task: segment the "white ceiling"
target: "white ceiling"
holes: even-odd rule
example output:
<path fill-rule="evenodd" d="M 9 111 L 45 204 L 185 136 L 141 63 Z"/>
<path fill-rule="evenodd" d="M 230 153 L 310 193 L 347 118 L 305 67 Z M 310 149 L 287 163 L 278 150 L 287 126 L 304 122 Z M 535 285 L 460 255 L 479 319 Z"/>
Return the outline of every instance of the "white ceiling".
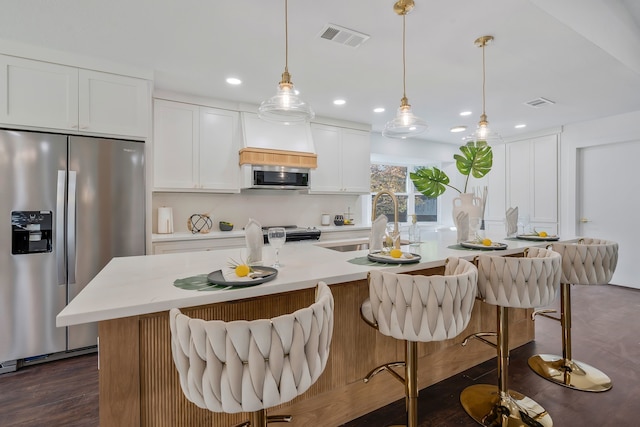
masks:
<path fill-rule="evenodd" d="M 640 110 L 640 1 L 632 0 L 415 0 L 417 6 L 407 18 L 407 95 L 415 113 L 430 124 L 424 139 L 458 143 L 462 135 L 448 132 L 455 125 L 468 125 L 470 134 L 478 122 L 482 104 L 482 51 L 472 43 L 479 35 L 494 35 L 495 41 L 486 48 L 486 110 L 491 127 L 506 138 L 599 117 Z M 284 0 L 109 0 L 0 0 L 0 38 L 92 57 L 152 70 L 158 89 L 255 104 L 273 95 L 284 67 Z M 393 117 L 402 97 L 402 19 L 393 12 L 393 0 L 289 0 L 289 72 L 302 97 L 322 116 L 370 124 L 378 132 Z M 366 33 L 371 39 L 355 49 L 319 38 L 322 28 L 329 23 Z M 523 104 L 541 96 L 556 103 L 537 110 Z M 244 80 L 240 87 L 229 87 L 224 80 L 231 75 Z M 346 98 L 346 106 L 332 106 L 333 98 Z M 387 107 L 382 115 L 371 112 L 377 106 Z M 458 116 L 465 109 L 474 113 L 466 118 Z M 524 130 L 513 129 L 519 122 L 528 124 Z"/>

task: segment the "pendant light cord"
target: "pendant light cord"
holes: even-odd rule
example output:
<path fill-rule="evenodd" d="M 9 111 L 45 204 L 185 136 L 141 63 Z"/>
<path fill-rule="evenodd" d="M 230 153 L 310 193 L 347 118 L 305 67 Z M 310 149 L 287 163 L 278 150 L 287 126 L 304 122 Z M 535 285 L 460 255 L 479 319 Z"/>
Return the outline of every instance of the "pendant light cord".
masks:
<path fill-rule="evenodd" d="M 402 57 L 403 65 L 403 98 L 406 99 L 406 45 L 405 47 L 406 41 L 406 14 L 402 14 L 403 20 L 403 28 L 402 37 L 403 53 Z"/>
<path fill-rule="evenodd" d="M 288 0 L 285 0 L 285 72 L 288 73 Z"/>
<path fill-rule="evenodd" d="M 485 50 L 486 42 L 484 42 L 482 46 L 482 69 L 483 67 L 482 74 L 482 112 L 483 116 L 486 116 L 485 107 Z"/>

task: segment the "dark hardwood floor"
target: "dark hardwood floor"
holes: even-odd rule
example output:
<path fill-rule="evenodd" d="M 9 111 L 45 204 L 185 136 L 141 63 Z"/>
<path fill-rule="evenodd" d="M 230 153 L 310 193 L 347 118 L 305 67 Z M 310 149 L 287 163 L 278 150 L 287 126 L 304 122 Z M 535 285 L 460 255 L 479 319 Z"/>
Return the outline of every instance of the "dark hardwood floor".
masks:
<path fill-rule="evenodd" d="M 640 290 L 614 286 L 572 286 L 573 312 L 573 352 L 575 359 L 589 363 L 606 372 L 613 381 L 613 389 L 603 393 L 590 393 L 571 390 L 551 383 L 537 376 L 527 365 L 528 356 L 538 353 L 561 354 L 560 323 L 540 317 L 536 321 L 536 341 L 511 351 L 509 371 L 510 388 L 527 395 L 537 401 L 550 413 L 555 426 L 637 426 L 640 421 Z M 26 367 L 12 373 L 0 375 L 0 427 L 17 426 L 75 427 L 98 426 L 98 389 L 97 356 L 93 354 Z M 420 391 L 419 426 L 477 426 L 459 404 L 459 394 L 466 386 L 476 383 L 496 384 L 496 361 L 493 359 L 437 384 Z M 378 426 L 404 423 L 404 400 L 399 401 L 343 425 L 343 427 Z M 484 345 L 476 341 L 469 345 Z"/>

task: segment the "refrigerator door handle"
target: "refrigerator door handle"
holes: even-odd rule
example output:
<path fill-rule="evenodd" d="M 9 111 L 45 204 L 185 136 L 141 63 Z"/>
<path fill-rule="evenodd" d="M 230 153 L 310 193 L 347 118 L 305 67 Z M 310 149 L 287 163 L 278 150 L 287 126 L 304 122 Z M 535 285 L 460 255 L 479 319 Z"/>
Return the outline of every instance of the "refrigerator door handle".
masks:
<path fill-rule="evenodd" d="M 56 220 L 55 239 L 55 248 L 58 282 L 59 285 L 66 285 L 65 251 L 64 246 L 64 221 L 65 195 L 66 171 L 62 170 L 58 170 L 57 183 L 56 212 L 55 216 Z"/>
<path fill-rule="evenodd" d="M 76 171 L 69 171 L 68 204 L 67 228 L 68 248 L 68 283 L 71 284 L 75 283 L 76 265 L 77 260 L 76 253 Z"/>

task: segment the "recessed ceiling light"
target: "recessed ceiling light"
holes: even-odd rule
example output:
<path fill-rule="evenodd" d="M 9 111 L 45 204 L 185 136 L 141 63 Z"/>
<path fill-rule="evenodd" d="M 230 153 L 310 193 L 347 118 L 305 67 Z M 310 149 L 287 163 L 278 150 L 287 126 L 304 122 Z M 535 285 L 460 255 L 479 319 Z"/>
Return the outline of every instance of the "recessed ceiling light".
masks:
<path fill-rule="evenodd" d="M 526 124 L 518 124 L 514 126 L 516 127 L 514 128 L 518 129 L 525 128 L 526 126 Z"/>
<path fill-rule="evenodd" d="M 333 101 L 333 104 L 336 105 L 344 105 L 346 102 L 346 100 L 342 99 L 337 99 Z"/>
<path fill-rule="evenodd" d="M 464 111 L 460 113 L 460 116 L 468 116 L 472 114 L 472 112 L 470 111 Z"/>
<path fill-rule="evenodd" d="M 381 113 L 385 111 L 385 108 L 381 107 L 377 107 L 376 109 L 375 107 L 373 111 L 376 113 Z"/>
<path fill-rule="evenodd" d="M 455 126 L 450 129 L 450 132 L 455 133 L 457 133 L 465 131 L 467 128 L 467 127 L 463 125 L 458 125 L 460 126 Z"/>
<path fill-rule="evenodd" d="M 226 79 L 226 82 L 231 85 L 239 85 L 243 82 L 239 79 L 234 77 L 230 77 Z"/>

